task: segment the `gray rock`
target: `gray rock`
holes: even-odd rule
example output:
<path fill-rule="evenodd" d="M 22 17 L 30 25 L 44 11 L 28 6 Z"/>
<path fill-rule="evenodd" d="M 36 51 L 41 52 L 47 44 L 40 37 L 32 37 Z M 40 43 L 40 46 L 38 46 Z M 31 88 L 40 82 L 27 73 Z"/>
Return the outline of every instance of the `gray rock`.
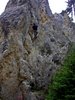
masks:
<path fill-rule="evenodd" d="M 63 16 L 60 14 L 54 14 L 54 16 L 49 8 L 48 0 L 9 0 L 9 2 L 8 2 L 5 10 L 1 16 L 0 17 L 0 98 L 3 100 L 19 100 L 17 99 L 24 100 L 45 100 L 44 94 L 48 87 L 48 86 L 52 79 L 52 77 L 57 68 L 60 67 L 67 52 L 71 42 L 75 42 L 75 24 L 71 22 L 71 21 L 67 14 L 63 14 L 65 15 Z M 35 24 L 38 26 L 37 29 L 38 30 L 34 30 L 33 25 Z M 36 39 L 35 36 L 35 32 L 37 32 Z"/>

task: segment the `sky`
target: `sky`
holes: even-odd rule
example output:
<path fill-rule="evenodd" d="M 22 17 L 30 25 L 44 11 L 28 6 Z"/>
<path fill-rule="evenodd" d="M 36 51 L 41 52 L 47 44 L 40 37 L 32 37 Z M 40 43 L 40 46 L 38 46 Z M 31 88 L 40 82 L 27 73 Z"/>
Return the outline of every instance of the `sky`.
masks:
<path fill-rule="evenodd" d="M 68 0 L 48 0 L 49 2 L 50 7 L 53 13 L 58 12 L 56 13 L 61 13 L 61 11 L 66 9 L 67 4 L 68 3 L 64 2 Z"/>
<path fill-rule="evenodd" d="M 9 0 L 0 0 L 0 16 L 2 12 L 3 12 L 8 1 Z"/>
<path fill-rule="evenodd" d="M 65 1 L 67 0 L 48 0 L 49 2 L 50 7 L 53 13 L 57 12 L 58 13 L 59 13 L 66 8 L 66 4 Z M 0 16 L 1 14 L 4 10 L 6 5 L 9 0 L 0 0 Z"/>

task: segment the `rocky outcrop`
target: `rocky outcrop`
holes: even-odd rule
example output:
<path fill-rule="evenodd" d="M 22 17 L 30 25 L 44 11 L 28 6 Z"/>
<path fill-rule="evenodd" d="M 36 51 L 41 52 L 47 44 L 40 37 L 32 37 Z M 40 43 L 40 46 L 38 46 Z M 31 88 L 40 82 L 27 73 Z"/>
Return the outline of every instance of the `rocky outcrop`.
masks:
<path fill-rule="evenodd" d="M 63 16 L 60 14 L 54 14 L 54 16 L 49 8 L 48 1 L 46 0 L 9 0 L 9 1 L 4 12 L 0 17 L 0 99 L 3 100 L 44 100 L 44 94 L 48 87 L 48 85 L 51 81 L 53 74 L 56 70 L 63 62 L 64 57 L 68 50 L 69 45 L 71 42 L 75 42 L 75 34 L 74 36 L 75 28 L 75 24 L 71 22 L 71 21 L 67 14 L 63 14 L 65 15 Z"/>

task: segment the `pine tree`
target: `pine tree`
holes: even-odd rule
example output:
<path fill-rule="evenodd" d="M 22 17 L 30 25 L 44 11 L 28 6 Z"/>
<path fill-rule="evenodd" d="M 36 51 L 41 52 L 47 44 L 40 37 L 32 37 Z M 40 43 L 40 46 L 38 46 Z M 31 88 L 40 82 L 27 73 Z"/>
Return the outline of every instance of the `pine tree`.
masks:
<path fill-rule="evenodd" d="M 72 18 L 73 18 L 73 13 L 75 17 L 75 0 L 69 0 L 67 2 L 67 6 L 66 11 L 69 15 L 70 13 Z"/>
<path fill-rule="evenodd" d="M 70 48 L 70 51 L 68 51 L 68 55 L 67 55 L 63 64 L 61 68 L 57 71 L 52 80 L 52 82 L 49 87 L 48 95 L 46 96 L 46 100 L 75 100 L 75 46 L 73 43 Z"/>

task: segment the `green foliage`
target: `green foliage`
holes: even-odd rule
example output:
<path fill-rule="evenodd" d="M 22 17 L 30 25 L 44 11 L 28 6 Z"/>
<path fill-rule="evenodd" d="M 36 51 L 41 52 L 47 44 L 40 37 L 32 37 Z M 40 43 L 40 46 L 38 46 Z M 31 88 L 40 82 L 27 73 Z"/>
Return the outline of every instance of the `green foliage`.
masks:
<path fill-rule="evenodd" d="M 75 46 L 74 43 L 71 47 L 70 51 L 68 53 L 66 58 L 65 59 L 63 66 L 62 65 L 61 69 L 59 69 L 56 73 L 53 78 L 53 80 L 49 87 L 48 95 L 46 96 L 46 100 L 75 100 Z"/>

